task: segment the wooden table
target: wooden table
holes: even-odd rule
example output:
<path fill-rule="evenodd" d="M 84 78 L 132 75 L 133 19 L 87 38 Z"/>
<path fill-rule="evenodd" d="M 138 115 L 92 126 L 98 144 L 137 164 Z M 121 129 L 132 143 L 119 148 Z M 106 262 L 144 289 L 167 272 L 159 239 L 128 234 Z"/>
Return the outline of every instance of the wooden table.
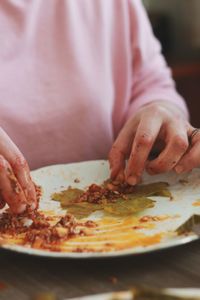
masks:
<path fill-rule="evenodd" d="M 0 299 L 13 300 L 17 299 L 22 300 L 35 299 L 31 298 L 38 293 L 50 291 L 56 294 L 59 300 L 61 299 L 80 296 L 97 293 L 108 292 L 114 290 L 123 290 L 138 284 L 150 285 L 154 287 L 200 287 L 200 240 L 187 245 L 146 255 L 136 256 L 129 256 L 121 258 L 90 260 L 79 260 L 51 259 L 18 255 L 2 251 L 0 253 L 0 288 L 2 282 L 6 284 L 6 288 L 0 290 Z"/>

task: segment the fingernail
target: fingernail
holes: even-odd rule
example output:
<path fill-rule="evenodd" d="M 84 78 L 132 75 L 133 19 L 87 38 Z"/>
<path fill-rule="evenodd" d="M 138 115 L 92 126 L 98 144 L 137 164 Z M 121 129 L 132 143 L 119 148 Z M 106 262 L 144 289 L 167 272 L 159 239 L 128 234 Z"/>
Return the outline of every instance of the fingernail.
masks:
<path fill-rule="evenodd" d="M 127 182 L 131 185 L 136 185 L 137 183 L 137 177 L 133 176 L 129 176 L 127 180 Z"/>
<path fill-rule="evenodd" d="M 124 182 L 125 176 L 123 171 L 119 171 L 121 172 L 117 175 L 116 180 L 120 182 Z"/>
<path fill-rule="evenodd" d="M 12 207 L 11 209 L 13 213 L 19 214 L 24 212 L 26 209 L 26 204 L 24 203 L 25 204 L 21 204 L 16 207 Z"/>
<path fill-rule="evenodd" d="M 181 173 L 183 172 L 184 168 L 183 167 L 179 165 L 180 166 L 176 166 L 175 169 L 176 173 L 180 174 Z"/>
<path fill-rule="evenodd" d="M 31 210 L 35 210 L 37 206 L 37 203 L 35 201 L 31 203 L 29 203 L 29 207 Z"/>

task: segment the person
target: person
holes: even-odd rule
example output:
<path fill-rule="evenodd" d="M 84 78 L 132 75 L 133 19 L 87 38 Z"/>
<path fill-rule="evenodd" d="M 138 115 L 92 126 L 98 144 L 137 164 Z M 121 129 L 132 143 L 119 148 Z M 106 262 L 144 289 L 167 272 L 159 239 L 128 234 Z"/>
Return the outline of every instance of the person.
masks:
<path fill-rule="evenodd" d="M 1 208 L 8 204 L 13 213 L 22 213 L 28 206 L 31 210 L 36 208 L 36 191 L 30 175 L 30 170 L 50 164 L 62 163 L 105 158 L 109 155 L 112 179 L 135 185 L 140 181 L 144 169 L 153 174 L 174 170 L 178 173 L 188 171 L 200 164 L 200 156 L 199 131 L 192 127 L 188 120 L 188 111 L 184 101 L 175 89 L 171 73 L 161 53 L 160 45 L 154 36 L 145 10 L 140 0 L 50 0 L 46 1 L 40 0 L 0 0 L 0 68 L 1 72 L 0 81 L 0 202 Z M 157 144 L 162 145 L 159 155 L 153 160 L 148 159 L 151 152 Z M 189 144 L 189 137 L 193 135 Z"/>

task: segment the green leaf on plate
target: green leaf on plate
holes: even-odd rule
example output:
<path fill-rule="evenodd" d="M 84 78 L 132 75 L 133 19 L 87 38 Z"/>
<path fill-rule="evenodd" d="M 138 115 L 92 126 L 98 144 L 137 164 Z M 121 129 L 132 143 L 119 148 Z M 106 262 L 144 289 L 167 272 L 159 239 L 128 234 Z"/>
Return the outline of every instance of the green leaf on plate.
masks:
<path fill-rule="evenodd" d="M 180 226 L 176 229 L 176 231 L 179 235 L 184 234 L 191 232 L 192 232 L 198 235 L 199 237 L 200 235 L 200 215 L 195 214 L 193 215 Z"/>
<path fill-rule="evenodd" d="M 99 204 L 93 204 L 84 202 L 82 203 L 71 204 L 64 207 L 67 209 L 67 213 L 69 213 L 73 215 L 78 219 L 85 218 L 87 217 L 94 212 L 100 210 L 102 210 L 102 206 Z"/>
<path fill-rule="evenodd" d="M 70 204 L 74 203 L 84 192 L 83 190 L 76 188 L 69 188 L 67 189 L 62 191 L 58 193 L 54 193 L 51 197 L 53 200 L 58 201 L 60 202 L 62 207 L 64 208 L 68 206 Z"/>
<path fill-rule="evenodd" d="M 127 199 L 125 200 L 121 198 L 120 198 L 114 203 L 105 205 L 103 208 L 106 212 L 116 215 L 121 216 L 133 214 L 135 214 L 144 210 L 148 208 L 150 208 L 154 207 L 154 205 L 155 201 L 145 197 L 136 197 L 130 194 L 131 195 L 126 195 Z"/>
<path fill-rule="evenodd" d="M 79 198 L 84 195 L 85 191 L 77 188 L 69 188 L 59 193 L 55 193 L 52 195 L 52 199 L 60 202 L 62 208 L 67 209 L 67 212 L 72 214 L 78 218 L 83 218 L 87 217 L 92 213 L 99 210 L 103 210 L 108 213 L 119 216 L 124 216 L 138 213 L 148 208 L 154 207 L 154 200 L 147 198 L 151 196 L 156 196 L 171 197 L 171 193 L 168 189 L 168 183 L 164 182 L 158 182 L 154 183 L 142 185 L 132 186 L 121 185 L 117 186 L 119 192 L 112 192 L 112 197 L 107 199 L 104 192 L 106 188 L 106 183 L 99 187 L 99 192 L 101 196 L 101 188 L 102 190 L 102 195 L 100 199 L 99 203 L 92 203 L 88 200 L 87 202 L 88 197 L 82 197 L 81 201 L 79 201 Z M 90 190 L 88 188 L 86 192 Z"/>
<path fill-rule="evenodd" d="M 168 188 L 169 184 L 165 182 L 156 182 L 154 183 L 146 184 L 142 185 L 138 185 L 134 187 L 133 192 L 135 196 L 145 196 L 143 197 L 156 196 L 168 197 L 170 198 L 172 197 L 171 193 Z"/>
<path fill-rule="evenodd" d="M 104 211 L 114 215 L 123 216 L 137 213 L 146 209 L 154 206 L 154 201 L 148 198 L 144 197 L 137 197 L 133 194 L 126 195 L 126 199 L 122 198 L 116 198 L 114 203 L 105 200 L 100 203 L 77 202 L 78 197 L 82 195 L 84 191 L 77 189 L 71 189 L 63 191 L 60 193 L 56 193 L 52 195 L 52 199 L 60 202 L 62 208 L 67 209 L 67 212 L 74 215 L 78 219 L 88 217 L 92 213 L 99 210 L 104 210 Z"/>

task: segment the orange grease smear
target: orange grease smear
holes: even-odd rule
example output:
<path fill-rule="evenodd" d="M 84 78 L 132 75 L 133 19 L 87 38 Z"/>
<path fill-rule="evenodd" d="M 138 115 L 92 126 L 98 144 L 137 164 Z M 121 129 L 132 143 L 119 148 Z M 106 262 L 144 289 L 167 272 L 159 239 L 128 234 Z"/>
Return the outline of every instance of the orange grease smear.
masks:
<path fill-rule="evenodd" d="M 106 218 L 98 222 L 98 227 L 94 229 L 93 235 L 75 238 L 69 240 L 61 245 L 61 251 L 68 252 L 106 252 L 123 250 L 141 246 L 141 247 L 145 247 L 156 244 L 160 243 L 163 233 L 155 234 L 148 236 L 142 232 L 141 232 L 136 229 L 150 229 L 155 227 L 151 222 L 140 225 L 139 218 L 133 217 L 129 217 L 122 219 L 117 219 L 110 217 L 112 218 Z"/>
<path fill-rule="evenodd" d="M 56 245 L 52 245 L 51 250 L 49 251 L 72 252 L 106 252 L 124 250 L 136 247 L 145 247 L 161 243 L 160 242 L 165 233 L 160 233 L 156 234 L 148 235 L 143 232 L 142 229 L 151 229 L 155 227 L 155 223 L 151 220 L 141 224 L 139 217 L 130 216 L 122 218 L 110 217 L 106 217 L 96 222 L 98 226 L 94 228 L 90 228 L 91 232 L 88 236 L 75 237 Z M 6 235 L 2 237 L 4 239 L 4 243 L 8 244 L 12 244 L 23 245 L 23 234 L 17 234 L 13 237 Z M 49 213 L 47 211 L 47 216 Z"/>

